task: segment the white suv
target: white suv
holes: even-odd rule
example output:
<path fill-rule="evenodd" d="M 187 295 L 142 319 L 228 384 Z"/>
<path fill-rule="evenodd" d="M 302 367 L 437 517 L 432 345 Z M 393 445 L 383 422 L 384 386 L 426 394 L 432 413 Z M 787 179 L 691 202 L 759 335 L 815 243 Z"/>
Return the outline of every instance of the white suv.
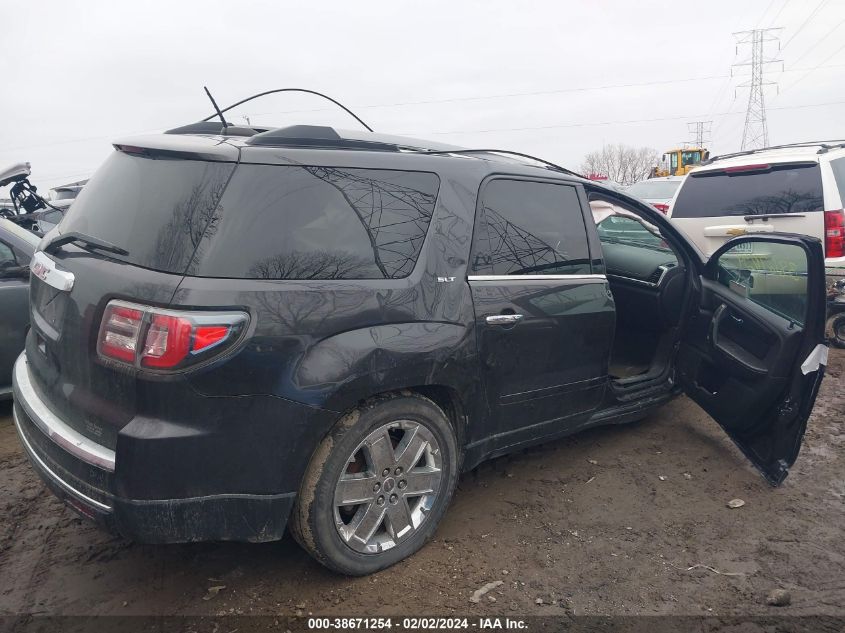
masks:
<path fill-rule="evenodd" d="M 827 141 L 780 146 L 715 157 L 691 172 L 677 191 L 667 214 L 678 227 L 708 255 L 730 238 L 743 234 L 781 232 L 797 233 L 818 237 L 824 244 L 827 269 L 844 269 L 829 273 L 845 273 L 845 141 Z"/>

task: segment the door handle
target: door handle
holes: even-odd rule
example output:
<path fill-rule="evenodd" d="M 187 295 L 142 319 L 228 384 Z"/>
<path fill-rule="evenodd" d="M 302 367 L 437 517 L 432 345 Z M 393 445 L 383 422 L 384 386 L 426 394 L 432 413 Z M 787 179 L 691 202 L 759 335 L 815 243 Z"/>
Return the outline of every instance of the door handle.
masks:
<path fill-rule="evenodd" d="M 501 314 L 497 315 L 491 315 L 486 317 L 486 323 L 490 325 L 510 325 L 515 324 L 521 320 L 524 316 L 523 314 Z"/>

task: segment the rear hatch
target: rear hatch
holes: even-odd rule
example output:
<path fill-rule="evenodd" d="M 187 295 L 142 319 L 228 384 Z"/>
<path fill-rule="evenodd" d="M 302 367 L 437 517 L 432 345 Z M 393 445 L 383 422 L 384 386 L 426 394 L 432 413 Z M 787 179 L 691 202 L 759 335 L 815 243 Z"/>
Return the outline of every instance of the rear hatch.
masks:
<path fill-rule="evenodd" d="M 164 137 L 157 150 L 119 146 L 84 188 L 58 229 L 61 233 L 76 232 L 111 243 L 128 254 L 118 255 L 76 244 L 64 245 L 49 254 L 58 269 L 74 275 L 71 290 L 59 290 L 33 275 L 31 290 L 31 332 L 27 341 L 27 356 L 34 386 L 49 407 L 78 432 L 103 445 L 114 449 L 118 432 L 136 413 L 136 382 L 133 370 L 111 368 L 97 359 L 96 340 L 105 305 L 112 299 L 124 299 L 152 305 L 166 305 L 172 298 L 216 208 L 237 161 L 238 149 L 211 139 L 178 137 L 171 140 Z"/>
<path fill-rule="evenodd" d="M 782 163 L 734 165 L 695 170 L 683 182 L 670 211 L 671 220 L 692 239 L 708 256 L 730 239 L 742 234 L 782 232 L 805 234 L 825 240 L 824 201 L 820 165 L 815 161 Z"/>

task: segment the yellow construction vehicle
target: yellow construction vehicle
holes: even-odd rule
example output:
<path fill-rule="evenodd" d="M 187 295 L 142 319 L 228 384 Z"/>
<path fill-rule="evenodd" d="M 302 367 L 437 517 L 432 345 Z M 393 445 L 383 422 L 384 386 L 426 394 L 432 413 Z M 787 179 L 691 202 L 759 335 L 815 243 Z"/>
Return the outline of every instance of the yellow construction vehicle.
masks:
<path fill-rule="evenodd" d="M 652 170 L 651 177 L 681 176 L 685 175 L 701 162 L 709 157 L 709 150 L 702 147 L 692 146 L 690 147 L 671 149 L 665 152 L 662 157 L 661 163 Z"/>

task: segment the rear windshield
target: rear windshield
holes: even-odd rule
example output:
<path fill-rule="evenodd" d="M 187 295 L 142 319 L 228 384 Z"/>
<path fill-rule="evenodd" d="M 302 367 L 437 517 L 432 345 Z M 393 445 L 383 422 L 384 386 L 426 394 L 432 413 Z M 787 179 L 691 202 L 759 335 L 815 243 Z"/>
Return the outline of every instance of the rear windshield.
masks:
<path fill-rule="evenodd" d="M 696 172 L 687 177 L 673 206 L 672 218 L 683 218 L 756 215 L 811 212 L 823 210 L 823 196 L 820 169 L 817 163 L 773 165 L 765 171 L 741 171 L 730 173 L 721 170 Z"/>
<path fill-rule="evenodd" d="M 669 181 L 647 180 L 633 184 L 625 190 L 628 194 L 645 199 L 667 199 L 672 198 L 681 182 L 681 180 Z"/>
<path fill-rule="evenodd" d="M 430 223 L 439 187 L 439 178 L 432 173 L 328 167 L 240 165 L 233 177 L 197 251 L 197 255 L 188 272 L 195 276 L 272 279 L 366 279 L 406 277 L 411 273 L 418 257 Z"/>
<path fill-rule="evenodd" d="M 116 258 L 154 270 L 211 277 L 285 279 L 341 279 L 400 278 L 410 274 L 419 255 L 431 219 L 439 187 L 439 178 L 432 173 L 298 166 L 235 165 L 228 163 L 152 158 L 115 151 L 82 191 L 62 223 L 62 231 L 76 231 L 108 241 L 130 253 Z"/>
<path fill-rule="evenodd" d="M 182 273 L 186 268 L 219 201 L 234 167 L 231 163 L 149 158 L 116 151 L 103 164 L 70 207 L 61 225 L 62 232 L 76 231 L 105 240 L 129 252 L 128 256 L 109 255 L 136 265 L 171 273 Z"/>

